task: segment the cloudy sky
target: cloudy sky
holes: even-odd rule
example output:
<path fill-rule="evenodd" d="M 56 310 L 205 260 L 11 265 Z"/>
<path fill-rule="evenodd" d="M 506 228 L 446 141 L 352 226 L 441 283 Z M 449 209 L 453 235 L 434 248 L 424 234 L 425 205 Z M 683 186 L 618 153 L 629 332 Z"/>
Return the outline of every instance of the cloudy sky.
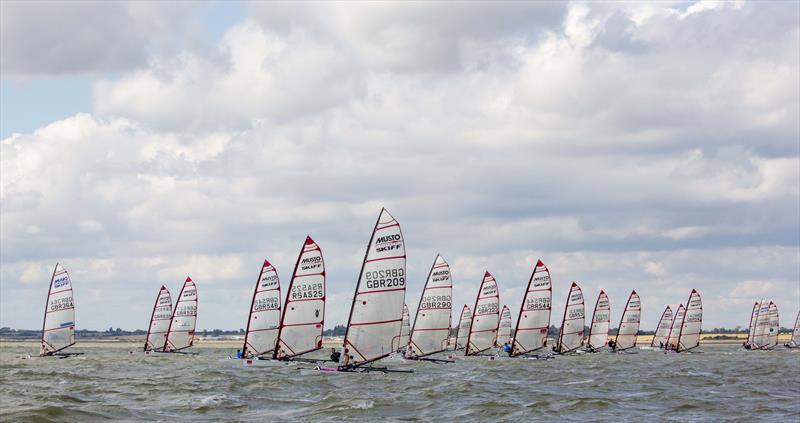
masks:
<path fill-rule="evenodd" d="M 145 328 L 160 284 L 177 293 L 187 273 L 199 284 L 199 328 L 243 328 L 255 279 L 265 257 L 275 264 L 285 284 L 306 234 L 311 234 L 324 251 L 328 273 L 327 327 L 346 321 L 361 259 L 380 208 L 385 205 L 401 224 L 407 243 L 409 284 L 407 301 L 413 312 L 425 277 L 438 251 L 453 265 L 455 310 L 472 303 L 485 269 L 494 273 L 501 288 L 501 301 L 517 311 L 531 269 L 539 257 L 551 268 L 554 284 L 554 323 L 559 324 L 570 281 L 580 282 L 591 308 L 600 289 L 608 291 L 615 321 L 632 288 L 643 297 L 643 330 L 654 327 L 665 305 L 685 302 L 693 287 L 704 296 L 705 328 L 747 326 L 754 298 L 775 298 L 785 327 L 792 324 L 800 306 L 800 10 L 797 2 L 520 3 L 254 3 L 0 2 L 1 143 L 0 192 L 0 326 L 39 328 L 51 269 L 59 260 L 73 276 L 79 328 Z"/>

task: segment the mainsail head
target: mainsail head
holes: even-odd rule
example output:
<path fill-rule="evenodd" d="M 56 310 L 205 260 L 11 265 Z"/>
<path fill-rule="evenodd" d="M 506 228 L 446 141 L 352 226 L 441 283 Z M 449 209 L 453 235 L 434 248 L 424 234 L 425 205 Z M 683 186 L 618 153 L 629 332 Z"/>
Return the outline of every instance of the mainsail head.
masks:
<path fill-rule="evenodd" d="M 494 277 L 487 271 L 479 288 L 474 309 L 465 355 L 474 355 L 493 347 L 496 340 L 499 323 L 499 290 L 498 285 Z"/>
<path fill-rule="evenodd" d="M 181 350 L 192 346 L 195 333 L 198 299 L 196 286 L 190 277 L 187 277 L 178 297 L 173 312 L 164 346 L 162 351 L 169 352 Z"/>
<path fill-rule="evenodd" d="M 279 277 L 275 268 L 268 260 L 264 260 L 254 289 L 242 353 L 246 356 L 257 356 L 273 352 L 275 348 L 281 316 L 281 301 Z"/>
<path fill-rule="evenodd" d="M 531 275 L 519 312 L 512 348 L 512 355 L 522 355 L 542 348 L 546 346 L 550 322 L 552 295 L 552 289 L 550 273 L 548 269 L 539 259 Z"/>
<path fill-rule="evenodd" d="M 172 316 L 172 302 L 170 292 L 166 287 L 162 285 L 158 293 L 152 312 L 144 347 L 144 351 L 156 351 L 163 350 Z"/>
<path fill-rule="evenodd" d="M 420 300 L 412 328 L 408 352 L 415 357 L 421 357 L 445 350 L 448 344 L 452 309 L 451 299 L 452 293 L 452 282 L 449 264 L 438 254 L 427 278 Z"/>
<path fill-rule="evenodd" d="M 40 353 L 41 356 L 49 355 L 67 348 L 75 343 L 75 314 L 72 283 L 67 271 L 57 262 L 50 282 L 43 323 Z"/>

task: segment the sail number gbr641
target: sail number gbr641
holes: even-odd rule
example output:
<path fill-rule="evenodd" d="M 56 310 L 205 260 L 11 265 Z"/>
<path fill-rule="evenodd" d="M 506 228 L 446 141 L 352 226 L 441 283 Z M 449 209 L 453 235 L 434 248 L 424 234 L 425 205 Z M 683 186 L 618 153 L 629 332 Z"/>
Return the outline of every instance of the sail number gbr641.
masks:
<path fill-rule="evenodd" d="M 400 268 L 396 268 L 394 269 L 384 269 L 365 272 L 365 280 L 367 289 L 396 288 L 405 286 L 404 269 Z"/>

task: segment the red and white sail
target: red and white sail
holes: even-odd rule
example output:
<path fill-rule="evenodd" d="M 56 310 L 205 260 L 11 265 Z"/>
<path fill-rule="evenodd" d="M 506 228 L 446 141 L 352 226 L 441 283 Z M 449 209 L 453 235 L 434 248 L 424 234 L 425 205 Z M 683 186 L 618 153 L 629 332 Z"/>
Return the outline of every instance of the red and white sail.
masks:
<path fill-rule="evenodd" d="M 533 270 L 521 305 L 516 327 L 512 349 L 512 355 L 521 355 L 538 350 L 546 346 L 550 322 L 552 295 L 552 290 L 550 272 L 540 259 Z"/>
<path fill-rule="evenodd" d="M 343 345 L 349 355 L 353 356 L 350 365 L 361 365 L 384 357 L 394 352 L 393 344 L 397 342 L 401 330 L 406 286 L 406 258 L 404 241 L 399 223 L 383 208 L 371 236 L 356 288 Z"/>
<path fill-rule="evenodd" d="M 192 346 L 195 333 L 195 329 L 197 313 L 198 299 L 196 286 L 189 276 L 187 277 L 178 297 L 173 312 L 163 350 L 165 352 L 169 352 L 178 351 Z"/>
<path fill-rule="evenodd" d="M 273 352 L 276 345 L 281 317 L 281 301 L 279 277 L 275 268 L 268 260 L 264 260 L 254 289 L 242 352 L 246 356 L 257 356 Z"/>
<path fill-rule="evenodd" d="M 510 309 L 504 304 L 501 311 L 497 337 L 496 342 L 496 346 L 501 346 L 506 343 L 511 343 L 512 341 L 511 336 L 512 332 L 512 321 Z"/>
<path fill-rule="evenodd" d="M 762 299 L 760 303 L 758 312 L 756 316 L 755 325 L 756 326 L 754 336 L 754 340 L 752 346 L 759 349 L 764 348 L 768 348 L 768 338 L 770 326 L 769 315 L 769 303 Z"/>
<path fill-rule="evenodd" d="M 499 287 L 494 277 L 487 271 L 479 288 L 474 309 L 465 355 L 476 355 L 493 347 L 496 341 L 499 322 Z"/>
<path fill-rule="evenodd" d="M 778 345 L 778 336 L 780 327 L 779 324 L 779 320 L 778 309 L 776 304 L 770 301 L 769 308 L 769 312 L 768 312 L 770 328 L 767 338 L 767 348 L 772 348 Z"/>
<path fill-rule="evenodd" d="M 559 336 L 554 350 L 558 353 L 564 354 L 575 350 L 579 348 L 583 345 L 585 317 L 585 306 L 582 291 L 577 284 L 573 282 L 570 289 L 565 307 L 565 312 Z"/>
<path fill-rule="evenodd" d="M 756 331 L 756 327 L 755 325 L 758 314 L 760 304 L 757 300 L 754 304 L 751 314 L 750 324 L 749 322 L 748 337 L 745 345 L 753 346 Z"/>
<path fill-rule="evenodd" d="M 685 312 L 685 316 L 681 328 L 677 348 L 678 352 L 690 350 L 698 346 L 701 334 L 702 318 L 702 302 L 699 293 L 693 289 L 687 302 L 687 306 Z"/>
<path fill-rule="evenodd" d="M 403 308 L 402 319 L 399 336 L 393 341 L 393 345 L 394 351 L 400 351 L 404 350 L 408 346 L 410 339 L 410 316 L 407 305 L 404 303 Z"/>
<path fill-rule="evenodd" d="M 172 302 L 170 292 L 166 287 L 162 285 L 157 296 L 153 309 L 144 346 L 144 351 L 158 351 L 163 350 L 172 315 Z"/>
<path fill-rule="evenodd" d="M 651 347 L 660 347 L 662 348 L 667 345 L 670 330 L 672 326 L 673 313 L 670 306 L 667 305 L 659 321 L 658 325 L 651 343 Z"/>
<path fill-rule="evenodd" d="M 40 353 L 41 356 L 49 355 L 67 348 L 75 343 L 75 312 L 71 280 L 67 272 L 61 265 L 57 263 L 50 282 L 43 323 Z"/>
<path fill-rule="evenodd" d="M 462 309 L 456 336 L 456 345 L 455 349 L 458 350 L 465 349 L 468 341 L 471 326 L 472 318 L 472 314 L 470 308 L 465 304 Z"/>
<path fill-rule="evenodd" d="M 411 357 L 422 357 L 446 350 L 449 341 L 452 307 L 451 301 L 452 293 L 452 282 L 449 264 L 438 254 L 431 269 L 421 296 L 412 328 L 408 350 Z"/>
<path fill-rule="evenodd" d="M 596 302 L 588 339 L 588 347 L 592 350 L 599 350 L 607 345 L 608 338 L 608 334 L 610 327 L 610 302 L 606 293 L 601 290 Z"/>
<path fill-rule="evenodd" d="M 789 347 L 794 348 L 800 347 L 800 311 L 799 311 L 795 321 L 791 339 L 788 345 Z"/>
<path fill-rule="evenodd" d="M 641 320 L 641 302 L 639 296 L 634 289 L 630 295 L 627 302 L 618 327 L 618 333 L 615 339 L 614 351 L 620 351 L 635 347 Z"/>
<path fill-rule="evenodd" d="M 286 359 L 320 349 L 322 345 L 326 295 L 325 280 L 326 276 L 323 255 L 320 248 L 311 237 L 307 236 L 296 263 L 292 278 L 290 281 L 277 338 L 277 347 L 274 352 L 273 358 L 280 359 Z"/>
<path fill-rule="evenodd" d="M 680 328 L 682 327 L 685 315 L 685 309 L 683 304 L 679 304 L 677 309 L 669 332 L 667 345 L 666 350 L 676 350 L 678 345 Z"/>

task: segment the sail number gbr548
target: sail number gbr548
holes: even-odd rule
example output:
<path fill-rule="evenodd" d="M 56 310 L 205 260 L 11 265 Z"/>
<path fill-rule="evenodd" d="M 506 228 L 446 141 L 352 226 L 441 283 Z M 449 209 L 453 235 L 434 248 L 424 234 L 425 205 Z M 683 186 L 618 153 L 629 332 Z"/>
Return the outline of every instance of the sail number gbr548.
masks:
<path fill-rule="evenodd" d="M 400 268 L 396 268 L 394 269 L 385 269 L 365 272 L 366 285 L 367 289 L 396 288 L 405 286 L 404 269 Z"/>

